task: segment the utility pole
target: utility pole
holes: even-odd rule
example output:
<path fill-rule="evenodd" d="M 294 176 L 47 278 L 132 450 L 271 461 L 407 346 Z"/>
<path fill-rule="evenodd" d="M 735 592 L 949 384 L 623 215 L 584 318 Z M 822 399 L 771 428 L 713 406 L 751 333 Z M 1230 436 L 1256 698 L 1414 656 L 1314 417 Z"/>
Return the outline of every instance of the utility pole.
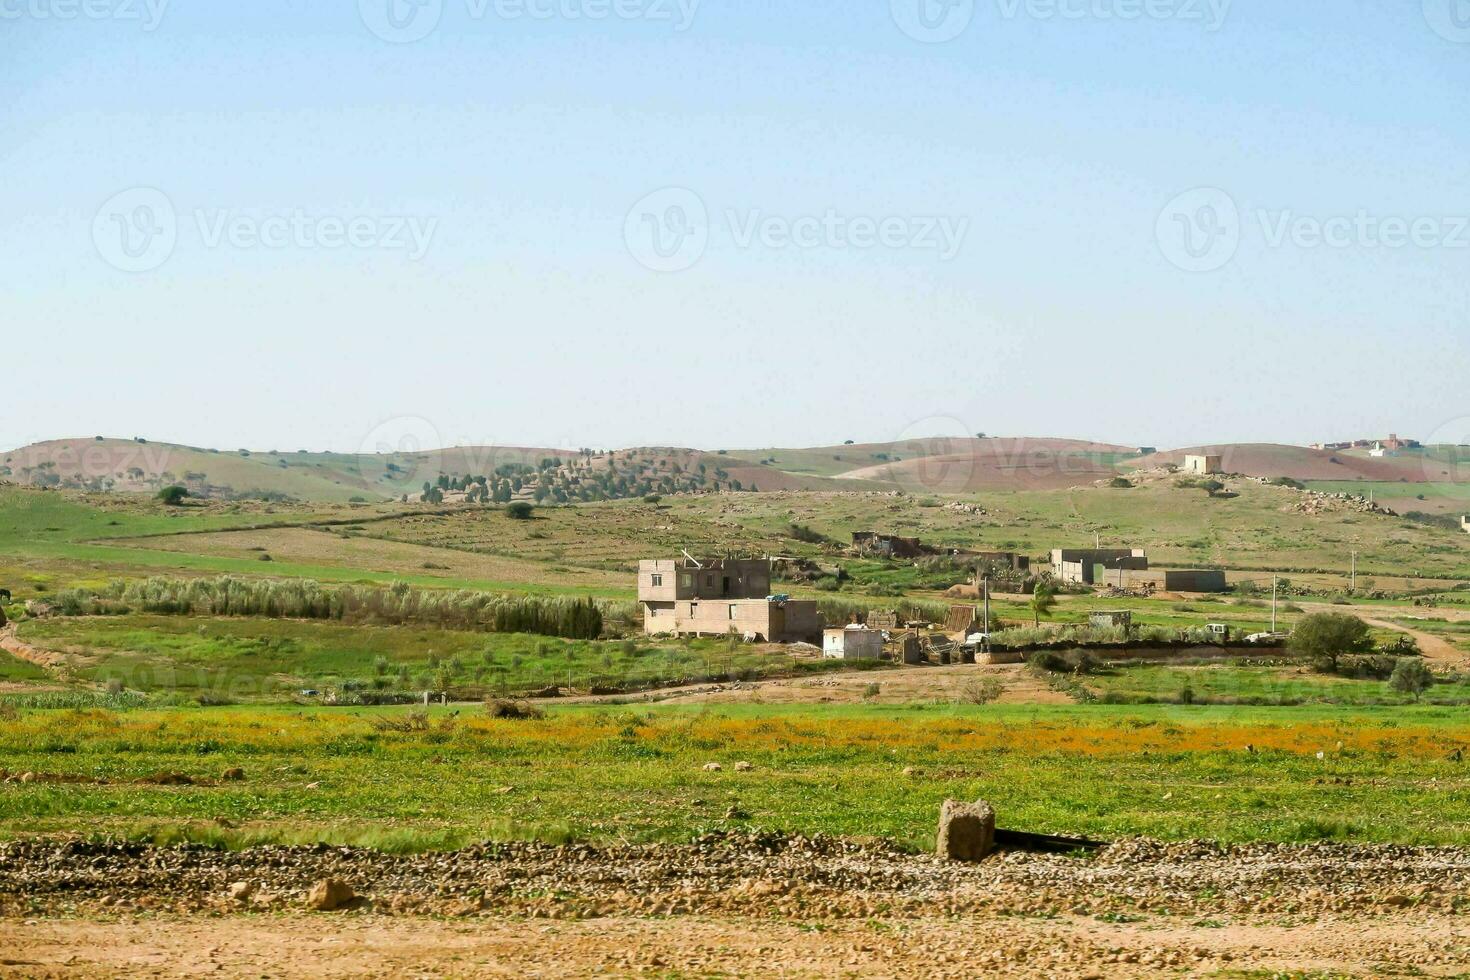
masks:
<path fill-rule="evenodd" d="M 1278 632 L 1278 591 L 1279 577 L 1273 575 L 1272 621 L 1271 631 L 1274 633 Z"/>
<path fill-rule="evenodd" d="M 988 575 L 982 576 L 982 589 L 984 613 L 984 631 L 986 635 L 986 642 L 988 648 L 989 639 L 989 635 L 991 631 L 990 606 L 989 581 Z"/>
<path fill-rule="evenodd" d="M 1351 554 L 1350 577 L 1350 594 L 1356 592 L 1356 560 L 1358 553 L 1355 549 Z"/>

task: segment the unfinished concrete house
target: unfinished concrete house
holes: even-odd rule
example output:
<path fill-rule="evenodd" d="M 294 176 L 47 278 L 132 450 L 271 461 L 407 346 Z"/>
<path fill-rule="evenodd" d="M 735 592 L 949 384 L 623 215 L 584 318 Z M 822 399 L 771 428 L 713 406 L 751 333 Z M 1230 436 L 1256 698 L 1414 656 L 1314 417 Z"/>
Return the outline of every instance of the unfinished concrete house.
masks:
<path fill-rule="evenodd" d="M 855 549 L 863 553 L 899 558 L 917 558 L 929 553 L 918 538 L 910 538 L 875 532 L 852 532 L 852 544 Z"/>
<path fill-rule="evenodd" d="M 1095 629 L 1102 629 L 1119 628 L 1127 630 L 1132 629 L 1132 611 L 1094 611 L 1089 614 L 1089 625 Z"/>
<path fill-rule="evenodd" d="M 1034 592 L 1036 580 L 1030 573 L 1031 557 L 1011 552 L 979 552 L 971 556 L 975 561 L 975 570 L 972 583 L 978 594 L 982 594 L 983 582 L 987 579 L 992 593 L 1029 594 Z"/>
<path fill-rule="evenodd" d="M 1470 515 L 1466 515 L 1461 517 L 1461 523 L 1462 529 L 1468 533 L 1470 533 Z"/>
<path fill-rule="evenodd" d="M 1108 584 L 1113 581 L 1104 582 L 1099 578 L 1100 574 L 1120 570 L 1146 570 L 1150 567 L 1144 549 L 1053 549 L 1052 554 L 1052 572 L 1059 581 L 1068 584 Z"/>
<path fill-rule="evenodd" d="M 1182 469 L 1185 473 L 1202 476 L 1218 474 L 1223 472 L 1223 455 L 1185 455 Z"/>
<path fill-rule="evenodd" d="M 638 575 L 638 598 L 643 610 L 645 632 L 649 634 L 723 636 L 734 633 L 750 640 L 782 643 L 819 641 L 823 623 L 814 601 L 797 601 L 771 594 L 771 565 L 768 559 L 719 559 L 699 560 L 687 558 L 670 560 L 641 560 Z"/>
<path fill-rule="evenodd" d="M 881 660 L 883 649 L 883 631 L 868 628 L 860 625 L 850 625 L 843 628 L 824 630 L 823 635 L 823 656 L 829 659 L 854 660 Z"/>
<path fill-rule="evenodd" d="M 1123 589 L 1134 590 L 1197 593 L 1219 593 L 1229 590 L 1225 572 L 1221 570 L 1155 569 L 1145 570 L 1123 570 Z M 1110 575 L 1107 582 L 1111 583 L 1115 580 Z"/>

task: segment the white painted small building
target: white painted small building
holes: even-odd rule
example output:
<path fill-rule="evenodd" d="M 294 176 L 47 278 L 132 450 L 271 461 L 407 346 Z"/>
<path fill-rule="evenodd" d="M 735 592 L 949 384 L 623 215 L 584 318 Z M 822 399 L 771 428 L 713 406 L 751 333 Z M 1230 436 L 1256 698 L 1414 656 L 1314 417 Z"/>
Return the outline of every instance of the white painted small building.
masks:
<path fill-rule="evenodd" d="M 1183 469 L 1186 473 L 1203 476 L 1216 474 L 1223 472 L 1223 456 L 1211 454 L 1199 455 L 1190 454 L 1184 457 Z"/>
<path fill-rule="evenodd" d="M 1470 515 L 1462 516 L 1461 523 L 1462 529 L 1468 533 L 1470 533 Z"/>
<path fill-rule="evenodd" d="M 881 659 L 883 648 L 883 632 L 859 625 L 823 630 L 823 655 L 829 659 L 854 660 L 874 660 Z"/>

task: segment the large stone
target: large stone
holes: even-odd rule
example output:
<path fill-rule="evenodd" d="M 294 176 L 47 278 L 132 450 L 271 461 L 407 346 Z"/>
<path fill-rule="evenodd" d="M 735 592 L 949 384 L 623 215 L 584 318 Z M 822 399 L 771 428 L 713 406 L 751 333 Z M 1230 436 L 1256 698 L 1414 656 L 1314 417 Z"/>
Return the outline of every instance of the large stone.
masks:
<path fill-rule="evenodd" d="M 937 855 L 944 860 L 972 862 L 982 860 L 995 848 L 995 814 L 993 808 L 982 799 L 971 804 L 947 799 L 941 808 L 937 847 Z"/>
<path fill-rule="evenodd" d="M 356 896 L 350 886 L 337 879 L 323 879 L 315 884 L 310 890 L 307 897 L 307 904 L 310 908 L 320 911 L 333 911 L 350 903 Z"/>

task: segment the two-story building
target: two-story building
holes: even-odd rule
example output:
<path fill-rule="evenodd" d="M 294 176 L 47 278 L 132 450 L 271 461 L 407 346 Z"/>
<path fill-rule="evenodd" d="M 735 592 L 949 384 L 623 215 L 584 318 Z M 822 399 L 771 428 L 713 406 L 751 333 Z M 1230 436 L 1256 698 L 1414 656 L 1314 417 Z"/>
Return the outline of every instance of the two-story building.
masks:
<path fill-rule="evenodd" d="M 742 559 L 734 558 L 699 560 L 687 559 L 640 561 L 638 577 L 638 598 L 643 610 L 645 632 L 649 634 L 723 636 L 731 633 L 767 642 L 819 642 L 823 623 L 814 601 L 799 601 L 771 594 L 771 567 L 769 559 Z"/>

